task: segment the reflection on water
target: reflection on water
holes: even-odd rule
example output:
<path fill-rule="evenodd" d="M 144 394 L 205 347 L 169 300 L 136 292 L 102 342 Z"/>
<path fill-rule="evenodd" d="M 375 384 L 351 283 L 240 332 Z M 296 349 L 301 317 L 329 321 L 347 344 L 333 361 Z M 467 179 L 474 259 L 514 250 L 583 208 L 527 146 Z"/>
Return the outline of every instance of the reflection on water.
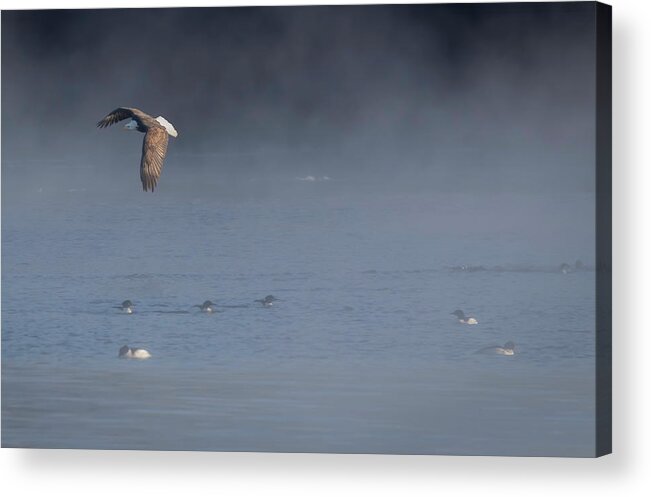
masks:
<path fill-rule="evenodd" d="M 594 198 L 579 196 L 559 199 L 521 196 L 475 198 L 469 205 L 462 196 L 304 200 L 221 203 L 218 199 L 134 198 L 112 204 L 80 194 L 70 198 L 16 201 L 3 211 L 2 332 L 2 438 L 3 446 L 166 449 L 543 455 L 590 456 L 594 450 L 594 275 L 589 260 L 595 228 L 580 222 L 590 217 Z M 146 361 L 118 360 L 118 349 L 124 344 L 149 350 L 153 357 Z M 509 341 L 516 342 L 515 356 L 475 355 L 476 350 Z M 449 313 L 459 308 L 479 318 L 479 326 L 460 325 Z M 561 273 L 560 263 L 584 259 L 580 270 Z M 209 298 L 217 310 L 207 314 L 192 306 Z M 254 302 L 269 293 L 281 299 L 269 308 Z M 127 298 L 135 304 L 131 316 L 114 308 Z"/>

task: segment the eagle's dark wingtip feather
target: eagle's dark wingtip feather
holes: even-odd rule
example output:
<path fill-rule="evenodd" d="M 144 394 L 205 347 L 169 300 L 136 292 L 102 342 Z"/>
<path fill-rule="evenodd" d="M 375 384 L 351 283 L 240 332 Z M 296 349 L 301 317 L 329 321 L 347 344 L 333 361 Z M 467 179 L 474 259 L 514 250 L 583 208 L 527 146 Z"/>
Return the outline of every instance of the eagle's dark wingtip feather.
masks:
<path fill-rule="evenodd" d="M 147 192 L 150 191 L 153 193 L 156 185 L 151 183 L 152 182 L 143 182 L 143 191 Z"/>
<path fill-rule="evenodd" d="M 97 122 L 97 127 L 101 128 L 105 128 L 117 122 L 113 119 L 111 119 L 112 115 L 110 115 Z"/>

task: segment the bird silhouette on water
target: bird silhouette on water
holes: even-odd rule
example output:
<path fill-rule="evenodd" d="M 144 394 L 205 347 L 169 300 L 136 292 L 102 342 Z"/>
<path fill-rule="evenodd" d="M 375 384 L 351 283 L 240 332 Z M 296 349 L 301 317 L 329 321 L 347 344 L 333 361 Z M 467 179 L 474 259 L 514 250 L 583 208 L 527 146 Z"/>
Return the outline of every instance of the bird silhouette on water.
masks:
<path fill-rule="evenodd" d="M 255 302 L 259 302 L 260 303 L 265 307 L 271 307 L 275 301 L 278 301 L 278 299 L 272 295 L 268 295 L 262 299 L 255 300 Z"/>

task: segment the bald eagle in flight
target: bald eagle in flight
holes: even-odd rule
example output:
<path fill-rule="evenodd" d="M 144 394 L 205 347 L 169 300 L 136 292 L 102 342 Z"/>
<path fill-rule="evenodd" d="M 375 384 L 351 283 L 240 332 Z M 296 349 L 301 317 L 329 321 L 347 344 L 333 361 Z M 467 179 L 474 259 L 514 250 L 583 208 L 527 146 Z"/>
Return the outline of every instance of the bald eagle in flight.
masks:
<path fill-rule="evenodd" d="M 144 191 L 154 191 L 161 173 L 170 135 L 174 137 L 179 135 L 171 123 L 161 116 L 154 118 L 138 109 L 132 108 L 120 107 L 110 113 L 96 124 L 100 128 L 104 128 L 126 119 L 132 118 L 124 127 L 129 130 L 136 130 L 145 134 L 143 141 L 140 169 L 140 175 Z"/>

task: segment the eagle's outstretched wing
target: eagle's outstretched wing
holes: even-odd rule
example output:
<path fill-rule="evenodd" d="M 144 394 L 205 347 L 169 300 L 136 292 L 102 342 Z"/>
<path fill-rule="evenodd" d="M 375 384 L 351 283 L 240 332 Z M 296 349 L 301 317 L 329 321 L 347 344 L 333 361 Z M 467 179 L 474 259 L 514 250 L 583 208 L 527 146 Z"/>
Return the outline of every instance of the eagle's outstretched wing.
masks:
<path fill-rule="evenodd" d="M 169 137 L 168 132 L 162 127 L 154 126 L 149 128 L 144 138 L 143 143 L 140 171 L 140 175 L 144 191 L 153 191 L 161 174 L 164 159 L 166 155 Z"/>
<path fill-rule="evenodd" d="M 131 118 L 139 122 L 141 126 L 149 127 L 153 118 L 147 114 L 137 109 L 133 108 L 119 107 L 110 113 L 96 124 L 101 128 L 107 127 L 125 119 Z"/>

